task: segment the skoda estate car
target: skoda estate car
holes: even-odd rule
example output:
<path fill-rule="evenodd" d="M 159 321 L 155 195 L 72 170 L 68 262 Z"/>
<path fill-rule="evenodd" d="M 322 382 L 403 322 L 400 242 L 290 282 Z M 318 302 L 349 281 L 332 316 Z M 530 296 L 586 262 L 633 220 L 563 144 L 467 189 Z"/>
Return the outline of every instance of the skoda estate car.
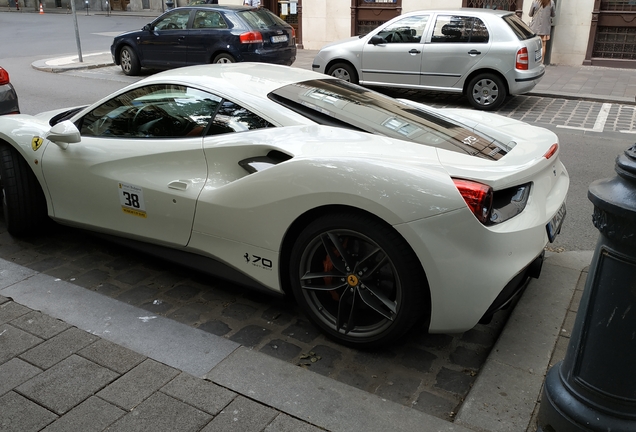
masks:
<path fill-rule="evenodd" d="M 123 72 L 127 75 L 138 75 L 142 67 L 161 69 L 167 69 L 189 65 L 215 63 L 230 63 L 247 61 L 291 65 L 296 59 L 295 31 L 290 25 L 266 9 L 253 7 L 209 4 L 202 4 L 197 6 L 182 7 L 170 10 L 145 26 L 141 30 L 124 33 L 115 37 L 111 49 L 114 63 L 121 66 Z"/>
<path fill-rule="evenodd" d="M 313 70 L 367 86 L 384 86 L 461 93 L 467 96 L 472 106 L 482 110 L 493 110 L 502 105 L 508 95 L 522 94 L 532 90 L 544 75 L 545 69 L 542 60 L 542 44 L 540 38 L 519 18 L 512 12 L 486 9 L 460 9 L 439 11 L 427 10 L 409 13 L 399 16 L 365 35 L 354 37 L 325 46 L 317 55 L 312 66 Z"/>

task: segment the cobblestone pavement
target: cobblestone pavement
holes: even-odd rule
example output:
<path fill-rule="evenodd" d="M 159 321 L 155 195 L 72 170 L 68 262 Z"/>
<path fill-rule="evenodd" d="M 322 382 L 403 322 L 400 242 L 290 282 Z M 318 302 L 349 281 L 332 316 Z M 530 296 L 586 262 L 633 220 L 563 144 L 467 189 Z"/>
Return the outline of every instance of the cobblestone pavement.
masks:
<path fill-rule="evenodd" d="M 509 311 L 499 312 L 489 325 L 479 325 L 467 333 L 451 335 L 428 335 L 416 330 L 398 345 L 388 349 L 371 352 L 360 351 L 342 346 L 327 339 L 305 320 L 292 302 L 245 289 L 222 280 L 218 280 L 117 245 L 77 230 L 53 225 L 48 235 L 29 240 L 17 240 L 8 235 L 3 221 L 0 217 L 0 257 L 7 260 L 147 310 L 150 316 L 161 315 L 220 336 L 226 337 L 245 346 L 396 402 L 447 420 L 451 419 L 474 382 L 507 318 Z"/>
<path fill-rule="evenodd" d="M 509 98 L 495 113 L 523 121 L 528 123 L 589 132 L 614 132 L 636 134 L 636 106 L 616 103 L 612 103 L 523 95 Z M 393 97 L 409 99 L 438 108 L 472 108 L 467 100 L 462 95 L 420 91 L 383 88 L 380 91 Z"/>

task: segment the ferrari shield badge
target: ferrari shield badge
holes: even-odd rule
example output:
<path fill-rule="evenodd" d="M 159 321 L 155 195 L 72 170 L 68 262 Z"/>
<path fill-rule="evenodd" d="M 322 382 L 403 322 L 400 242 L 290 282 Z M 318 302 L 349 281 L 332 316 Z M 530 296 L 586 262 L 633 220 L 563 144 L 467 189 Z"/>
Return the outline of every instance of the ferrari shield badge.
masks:
<path fill-rule="evenodd" d="M 32 147 L 33 151 L 37 151 L 41 146 L 43 143 L 43 139 L 39 137 L 35 136 L 37 137 L 33 137 L 31 145 L 32 145 Z"/>

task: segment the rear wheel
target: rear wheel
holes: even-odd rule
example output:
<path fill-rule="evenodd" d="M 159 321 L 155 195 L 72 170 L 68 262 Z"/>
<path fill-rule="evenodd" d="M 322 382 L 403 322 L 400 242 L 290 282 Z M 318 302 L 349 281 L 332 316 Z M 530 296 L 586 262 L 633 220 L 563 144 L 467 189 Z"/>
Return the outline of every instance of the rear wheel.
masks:
<path fill-rule="evenodd" d="M 127 47 L 122 48 L 120 55 L 120 63 L 122 71 L 127 75 L 132 76 L 138 75 L 140 71 L 140 64 L 136 54 L 130 47 L 126 46 Z"/>
<path fill-rule="evenodd" d="M 354 68 L 350 65 L 346 63 L 337 63 L 332 66 L 328 69 L 327 74 L 328 75 L 356 84 L 358 83 L 358 77 L 356 72 Z"/>
<path fill-rule="evenodd" d="M 470 103 L 475 109 L 490 111 L 499 108 L 505 101 L 507 94 L 506 88 L 501 78 L 493 74 L 481 74 L 472 79 L 468 85 L 467 94 Z"/>
<path fill-rule="evenodd" d="M 297 239 L 292 251 L 290 266 L 291 283 L 295 298 L 310 320 L 330 336 L 342 343 L 362 348 L 374 347 L 393 342 L 409 330 L 420 317 L 425 316 L 428 312 L 424 306 L 425 293 L 428 293 L 426 279 L 418 259 L 403 239 L 390 227 L 368 216 L 345 213 L 323 216 L 309 224 Z"/>
<path fill-rule="evenodd" d="M 0 177 L 3 213 L 8 232 L 16 236 L 22 236 L 40 231 L 48 220 L 47 216 L 46 201 L 44 195 L 37 179 L 23 158 L 13 147 L 3 144 L 0 148 Z"/>
<path fill-rule="evenodd" d="M 218 55 L 214 58 L 213 63 L 218 64 L 220 64 L 235 63 L 236 61 L 232 55 L 225 53 L 223 53 Z"/>

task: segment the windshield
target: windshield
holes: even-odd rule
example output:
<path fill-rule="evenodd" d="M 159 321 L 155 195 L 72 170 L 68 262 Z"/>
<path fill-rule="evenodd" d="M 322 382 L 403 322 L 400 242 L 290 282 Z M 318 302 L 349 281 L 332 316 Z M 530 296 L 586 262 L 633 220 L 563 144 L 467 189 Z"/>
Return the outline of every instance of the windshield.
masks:
<path fill-rule="evenodd" d="M 276 90 L 269 94 L 269 98 L 320 124 L 351 128 L 365 131 L 371 133 L 400 139 L 497 161 L 510 150 L 506 146 L 485 135 L 470 130 L 458 123 L 432 112 L 417 108 L 381 94 L 341 80 L 333 79 L 320 79 L 291 84 Z"/>
<path fill-rule="evenodd" d="M 534 32 L 515 14 L 511 14 L 503 17 L 503 19 L 509 26 L 520 40 L 526 40 L 531 38 L 535 36 Z"/>

